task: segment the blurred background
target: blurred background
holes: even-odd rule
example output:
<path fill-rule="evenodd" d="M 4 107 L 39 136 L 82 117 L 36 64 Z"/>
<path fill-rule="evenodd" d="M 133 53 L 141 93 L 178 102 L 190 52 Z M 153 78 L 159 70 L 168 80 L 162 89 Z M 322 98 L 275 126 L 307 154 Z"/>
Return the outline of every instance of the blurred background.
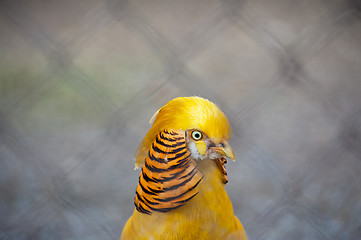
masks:
<path fill-rule="evenodd" d="M 233 129 L 231 144 L 235 150 L 237 161 L 227 163 L 229 182 L 226 187 L 234 206 L 235 213 L 242 220 L 250 240 L 329 239 L 360 239 L 361 233 L 361 0 L 245 0 L 241 1 L 195 0 L 171 1 L 159 0 L 103 1 L 97 0 L 81 1 L 1 0 L 0 5 L 0 239 L 118 239 L 124 224 L 134 209 L 133 200 L 139 172 L 134 170 L 133 156 L 140 141 L 150 127 L 148 121 L 156 110 L 174 97 L 198 95 L 216 102 L 229 118 Z"/>

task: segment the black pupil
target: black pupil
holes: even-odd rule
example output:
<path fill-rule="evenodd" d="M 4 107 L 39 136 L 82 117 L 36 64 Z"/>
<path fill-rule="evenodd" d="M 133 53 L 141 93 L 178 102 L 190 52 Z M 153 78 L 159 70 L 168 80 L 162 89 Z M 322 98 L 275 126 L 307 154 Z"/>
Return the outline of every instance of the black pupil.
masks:
<path fill-rule="evenodd" d="M 195 134 L 194 132 L 194 138 L 197 139 L 201 138 L 201 137 L 200 133 L 196 132 Z"/>

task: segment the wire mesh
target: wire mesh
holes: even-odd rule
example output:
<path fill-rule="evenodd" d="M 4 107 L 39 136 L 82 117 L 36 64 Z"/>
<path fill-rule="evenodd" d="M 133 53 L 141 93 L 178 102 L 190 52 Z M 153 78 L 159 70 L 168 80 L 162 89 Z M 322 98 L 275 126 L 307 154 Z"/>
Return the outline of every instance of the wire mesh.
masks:
<path fill-rule="evenodd" d="M 227 187 L 236 214 L 242 221 L 250 239 L 358 239 L 361 235 L 361 175 L 361 5 L 359 0 L 310 0 L 296 1 L 286 0 L 220 1 L 216 0 L 156 1 L 135 0 L 127 1 L 23 1 L 0 1 L 0 239 L 119 239 L 123 225 L 134 209 L 133 202 L 138 173 L 133 171 L 133 154 L 149 127 L 148 120 L 158 108 L 174 97 L 196 95 L 205 97 L 217 103 L 229 118 L 233 129 L 231 144 L 235 150 L 237 162 L 228 164 L 229 180 Z"/>

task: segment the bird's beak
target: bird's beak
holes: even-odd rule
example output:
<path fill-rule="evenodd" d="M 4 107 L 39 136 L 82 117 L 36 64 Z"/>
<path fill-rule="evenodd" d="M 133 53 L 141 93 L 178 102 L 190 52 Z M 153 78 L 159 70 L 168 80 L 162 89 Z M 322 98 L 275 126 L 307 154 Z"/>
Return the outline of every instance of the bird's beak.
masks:
<path fill-rule="evenodd" d="M 234 162 L 235 158 L 235 157 L 233 149 L 232 149 L 227 141 L 223 141 L 225 142 L 222 142 L 224 146 L 220 147 L 213 147 L 214 150 L 220 154 L 233 160 Z"/>

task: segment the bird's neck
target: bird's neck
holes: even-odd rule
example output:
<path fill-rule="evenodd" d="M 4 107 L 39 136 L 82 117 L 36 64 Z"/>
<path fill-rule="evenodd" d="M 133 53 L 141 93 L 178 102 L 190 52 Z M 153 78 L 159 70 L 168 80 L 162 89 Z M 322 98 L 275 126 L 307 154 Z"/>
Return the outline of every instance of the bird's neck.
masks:
<path fill-rule="evenodd" d="M 202 173 L 203 177 L 202 181 L 199 185 L 199 192 L 197 198 L 194 199 L 194 201 L 199 201 L 201 206 L 198 207 L 203 207 L 212 211 L 220 210 L 219 208 L 219 204 L 226 207 L 229 211 L 229 213 L 233 215 L 232 205 L 227 194 L 225 190 L 225 185 L 223 181 L 223 174 L 220 169 L 217 165 L 215 161 L 206 159 L 207 160 L 203 160 L 197 161 L 197 169 Z"/>
<path fill-rule="evenodd" d="M 180 208 L 170 213 L 182 218 L 190 220 L 207 222 L 211 221 L 218 222 L 227 222 L 234 217 L 232 204 L 225 190 L 225 185 L 223 181 L 223 174 L 215 161 L 206 159 L 197 161 L 197 170 L 201 172 L 203 176 L 203 178 L 198 187 L 198 194 L 189 202 Z M 195 214 L 195 212 L 199 212 L 199 214 Z"/>
<path fill-rule="evenodd" d="M 193 160 L 195 161 L 197 166 L 197 170 L 201 172 L 204 178 L 203 180 L 208 181 L 206 180 L 213 179 L 221 179 L 222 177 L 222 176 L 221 172 L 216 163 L 214 160 L 204 159 L 206 160 Z M 223 185 L 222 182 L 223 181 L 219 181 L 220 184 Z"/>
<path fill-rule="evenodd" d="M 203 178 L 198 187 L 198 194 L 182 207 L 173 210 L 166 213 L 155 212 L 150 215 L 144 214 L 135 210 L 132 219 L 127 223 L 133 234 L 139 239 L 143 239 L 142 237 L 151 235 L 156 239 L 165 234 L 169 233 L 169 238 L 164 237 L 164 239 L 174 239 L 172 233 L 177 233 L 177 239 L 219 239 L 219 237 L 215 237 L 235 230 L 235 220 L 231 202 L 225 190 L 222 178 L 222 173 L 217 163 L 211 160 L 200 160 L 197 164 L 197 170 L 202 173 Z M 162 223 L 156 228 L 154 228 L 154 223 Z"/>

